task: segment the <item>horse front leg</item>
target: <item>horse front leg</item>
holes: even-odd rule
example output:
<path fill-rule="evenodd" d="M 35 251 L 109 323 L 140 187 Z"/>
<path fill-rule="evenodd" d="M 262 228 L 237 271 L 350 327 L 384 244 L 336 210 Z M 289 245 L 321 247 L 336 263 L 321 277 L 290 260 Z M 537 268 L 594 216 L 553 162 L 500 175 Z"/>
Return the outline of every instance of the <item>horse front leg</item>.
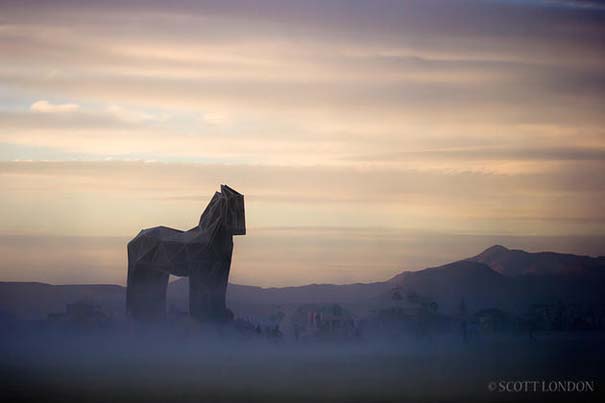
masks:
<path fill-rule="evenodd" d="M 230 263 L 230 259 L 216 259 L 197 269 L 191 271 L 189 279 L 189 291 L 190 313 L 193 317 L 200 321 L 222 321 L 231 319 L 232 314 L 230 314 L 226 307 L 226 292 Z"/>
<path fill-rule="evenodd" d="M 163 319 L 166 313 L 166 296 L 169 277 L 169 273 L 155 269 L 151 266 L 147 265 L 134 264 L 129 270 L 127 290 L 127 307 L 129 315 L 137 320 L 153 321 Z"/>

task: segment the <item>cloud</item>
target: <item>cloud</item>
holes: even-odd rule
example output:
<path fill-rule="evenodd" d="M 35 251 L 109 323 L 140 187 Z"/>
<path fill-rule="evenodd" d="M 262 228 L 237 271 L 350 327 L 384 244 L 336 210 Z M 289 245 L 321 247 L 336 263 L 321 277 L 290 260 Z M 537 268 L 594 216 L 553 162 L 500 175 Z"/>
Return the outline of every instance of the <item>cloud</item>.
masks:
<path fill-rule="evenodd" d="M 453 160 L 520 161 L 590 161 L 605 162 L 605 148 L 589 147 L 519 147 L 515 148 L 511 147 L 505 148 L 476 147 L 468 149 L 444 149 L 390 153 L 381 155 L 369 156 L 361 156 L 353 157 L 354 160 L 363 161 L 377 161 L 426 160 Z"/>
<path fill-rule="evenodd" d="M 548 0 L 544 3 L 551 3 L 551 4 L 563 6 L 575 8 L 584 8 L 597 10 L 601 10 L 601 11 L 605 10 L 605 3 L 601 0 Z"/>
<path fill-rule="evenodd" d="M 452 1 L 439 0 L 391 1 L 207 1 L 147 2 L 111 0 L 86 4 L 60 0 L 51 4 L 41 2 L 24 13 L 21 3 L 0 2 L 0 53 L 8 55 L 0 66 L 0 159 L 36 161 L 1 166 L 0 183 L 3 193 L 0 214 L 5 230 L 127 234 L 160 221 L 185 227 L 218 182 L 227 182 L 242 188 L 249 200 L 251 225 L 381 225 L 467 232 L 602 233 L 605 159 L 605 75 L 605 13 L 590 7 L 554 7 L 546 1 Z M 74 164 L 43 164 L 45 160 L 87 160 Z M 78 105 L 54 103 L 47 100 L 77 100 Z M 158 164 L 124 163 L 133 160 L 162 161 Z M 14 106 L 31 104 L 34 114 Z M 111 218 L 119 210 L 122 220 Z"/>
<path fill-rule="evenodd" d="M 77 111 L 80 109 L 80 105 L 71 103 L 57 104 L 53 104 L 45 100 L 39 100 L 31 104 L 30 111 L 38 113 L 69 113 Z"/>
<path fill-rule="evenodd" d="M 107 106 L 107 113 L 108 113 L 117 119 L 129 123 L 143 123 L 147 122 L 163 120 L 163 118 L 159 118 L 150 113 L 128 109 L 118 105 L 114 105 Z"/>
<path fill-rule="evenodd" d="M 601 174 L 604 166 L 573 162 L 551 173 L 506 175 L 453 172 L 448 173 L 374 168 L 299 167 L 210 164 L 175 164 L 109 161 L 105 162 L 0 162 L 0 186 L 4 190 L 0 205 L 0 219 L 6 232 L 29 231 L 58 234 L 126 235 L 159 223 L 186 229 L 220 183 L 227 183 L 246 194 L 249 228 L 266 226 L 367 227 L 410 228 L 446 232 L 473 233 L 601 233 L 605 219 L 600 202 L 605 194 L 605 180 Z M 120 220 L 114 219 L 118 209 Z"/>

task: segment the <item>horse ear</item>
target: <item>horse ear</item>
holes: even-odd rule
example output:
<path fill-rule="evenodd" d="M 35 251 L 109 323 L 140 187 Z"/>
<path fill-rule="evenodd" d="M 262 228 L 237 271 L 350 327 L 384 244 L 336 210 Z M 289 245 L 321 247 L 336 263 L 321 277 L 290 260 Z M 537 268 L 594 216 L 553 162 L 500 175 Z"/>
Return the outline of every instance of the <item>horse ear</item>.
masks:
<path fill-rule="evenodd" d="M 229 230 L 232 235 L 245 235 L 246 233 L 245 215 L 244 196 L 238 193 L 232 197 L 228 200 L 229 208 Z"/>
<path fill-rule="evenodd" d="M 239 196 L 244 196 L 227 185 L 226 184 L 222 184 L 221 187 L 221 193 L 228 197 Z"/>

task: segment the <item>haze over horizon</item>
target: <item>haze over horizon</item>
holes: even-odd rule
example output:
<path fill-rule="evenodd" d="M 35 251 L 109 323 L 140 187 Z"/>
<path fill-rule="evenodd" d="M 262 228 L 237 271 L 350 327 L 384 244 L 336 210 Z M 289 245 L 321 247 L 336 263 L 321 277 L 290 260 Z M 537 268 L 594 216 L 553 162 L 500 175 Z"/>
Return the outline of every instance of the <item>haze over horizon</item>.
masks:
<path fill-rule="evenodd" d="M 184 229 L 192 227 L 221 182 L 245 194 L 248 235 L 236 238 L 231 282 L 266 286 L 381 281 L 405 269 L 419 269 L 474 255 L 497 242 L 515 248 L 605 256 L 605 5 L 598 1 L 381 1 L 179 1 L 175 2 L 107 1 L 91 4 L 62 0 L 54 2 L 5 1 L 0 4 L 0 249 L 0 281 L 36 281 L 56 283 L 125 283 L 127 241 L 144 228 L 161 225 Z"/>

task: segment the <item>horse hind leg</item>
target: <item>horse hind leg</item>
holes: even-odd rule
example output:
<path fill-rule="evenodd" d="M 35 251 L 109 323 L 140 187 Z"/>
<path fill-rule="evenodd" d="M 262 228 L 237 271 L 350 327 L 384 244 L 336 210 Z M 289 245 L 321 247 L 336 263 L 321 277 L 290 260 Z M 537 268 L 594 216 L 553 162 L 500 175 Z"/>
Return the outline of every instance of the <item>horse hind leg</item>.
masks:
<path fill-rule="evenodd" d="M 166 294 L 169 277 L 169 273 L 153 269 L 152 267 L 145 265 L 137 265 L 135 264 L 131 267 L 129 263 L 129 268 L 127 292 L 127 309 L 130 316 L 137 320 L 153 321 L 164 318 L 166 313 Z"/>

